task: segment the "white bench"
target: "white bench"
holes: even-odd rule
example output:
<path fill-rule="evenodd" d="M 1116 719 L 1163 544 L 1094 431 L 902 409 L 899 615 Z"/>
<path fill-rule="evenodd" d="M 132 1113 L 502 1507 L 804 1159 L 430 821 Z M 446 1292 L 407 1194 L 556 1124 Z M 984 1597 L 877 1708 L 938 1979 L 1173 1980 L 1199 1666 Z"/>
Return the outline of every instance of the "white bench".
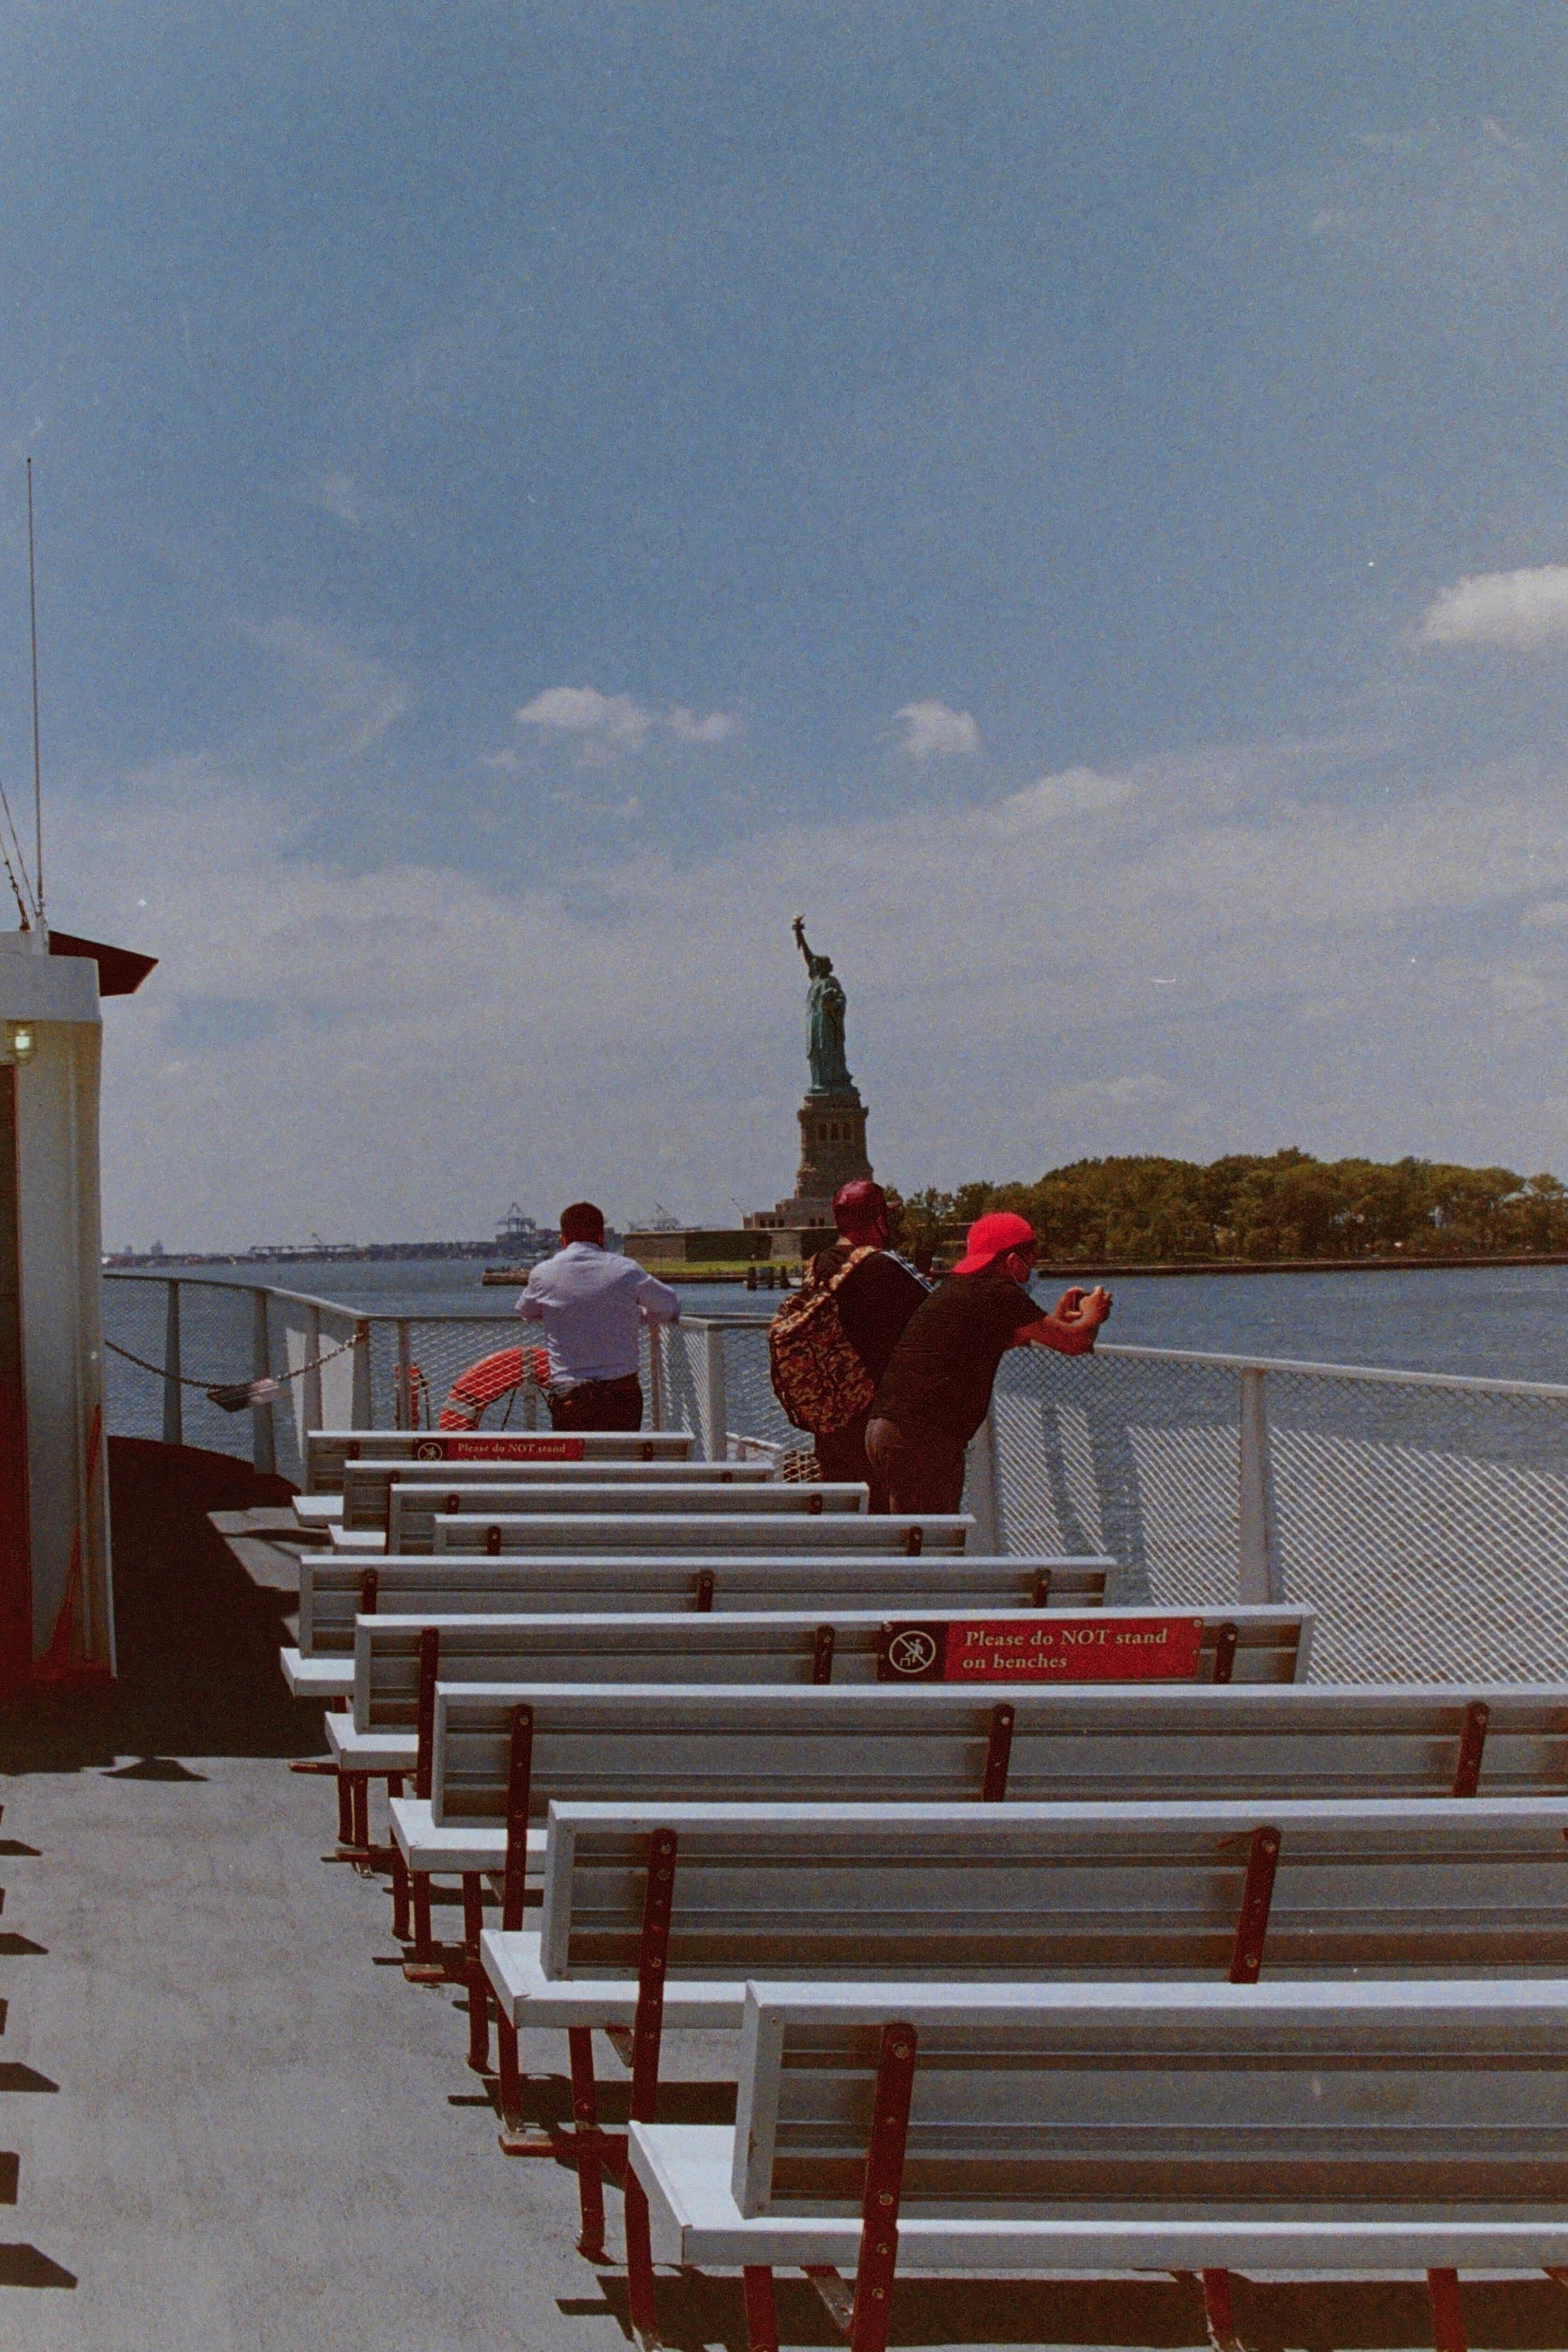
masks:
<path fill-rule="evenodd" d="M 1037 1604 L 1026 1613 L 975 1619 L 970 1612 L 925 1612 L 918 1622 L 827 1607 L 817 1611 L 544 1616 L 462 1615 L 440 1619 L 363 1613 L 356 1619 L 353 1711 L 325 1717 L 328 1748 L 339 1780 L 340 1849 L 370 1857 L 369 1782 L 384 1779 L 390 1797 L 402 1797 L 406 1777 L 428 1789 L 437 1675 L 449 1683 L 717 1681 L 727 1685 L 897 1681 L 931 1672 L 928 1651 L 957 1678 L 1003 1680 L 1017 1667 L 1142 1675 L 1150 1666 L 1152 1629 L 1190 1637 L 1180 1653 L 1158 1662 L 1201 1682 L 1290 1679 L 1305 1670 L 1312 1613 L 1282 1607 L 1161 1619 L 1124 1612 L 1053 1611 L 1044 1622 Z M 407 1934 L 408 1885 L 396 1845 L 387 1854 L 394 1879 L 395 1935 Z M 376 1571 L 368 1570 L 361 1602 L 375 1599 Z M 962 1655 L 979 1636 L 979 1657 Z"/>
<path fill-rule="evenodd" d="M 1289 2276 L 1426 2271 L 1443 2352 L 1463 2352 L 1458 2271 L 1556 2272 L 1568 2262 L 1568 1986 L 1554 1980 L 1460 1982 L 1053 1984 L 1025 1990 L 962 1983 L 748 1988 L 734 2126 L 631 2123 L 628 2243 L 633 2322 L 645 2346 L 658 2343 L 651 2258 L 743 2269 L 752 2352 L 778 2352 L 772 2269 L 800 2266 L 842 2305 L 839 2266 L 855 2270 L 851 2352 L 883 2352 L 897 2265 L 930 2272 L 1098 2273 L 1163 2269 L 1203 2277 L 1213 2342 L 1234 2347 L 1227 2273 L 1246 2266 Z"/>
<path fill-rule="evenodd" d="M 1110 1685 L 984 1692 L 958 1687 L 559 1685 L 437 1685 L 414 1796 L 391 1800 L 392 1833 L 412 1883 L 416 1973 L 437 1968 L 428 1924 L 431 1875 L 459 1875 L 465 1898 L 465 1974 L 477 1969 L 484 1876 L 502 1874 L 503 1920 L 515 1918 L 531 1858 L 542 1853 L 543 1831 L 530 1825 L 553 1798 L 621 1801 L 832 1801 L 1215 1800 L 1475 1794 L 1485 1754 L 1489 1794 L 1536 1795 L 1568 1787 L 1568 1689 L 1506 1685 L 1474 1693 L 1446 1686 L 1257 1685 Z"/>
<path fill-rule="evenodd" d="M 579 1681 L 861 1684 L 925 1678 L 938 1662 L 948 1665 L 947 1679 L 1001 1684 L 1019 1669 L 1075 1680 L 1088 1664 L 1100 1678 L 1141 1679 L 1154 1660 L 1188 1681 L 1287 1682 L 1301 1678 L 1310 1653 L 1313 1612 L 1281 1606 L 1156 1616 L 1148 1612 L 1038 1610 L 977 1619 L 964 1609 L 923 1612 L 919 1621 L 826 1606 L 809 1612 L 447 1615 L 361 1614 L 355 1622 L 353 1714 L 328 1717 L 325 1729 L 342 1770 L 414 1772 L 418 1726 L 433 1733 L 435 1684 Z M 1151 1647 L 1152 1629 L 1191 1636 L 1175 1654 Z"/>
<path fill-rule="evenodd" d="M 489 1558 L 459 1553 L 376 1559 L 372 1564 L 307 1554 L 300 1563 L 299 1646 L 281 1651 L 284 1675 L 294 1695 L 334 1702 L 352 1697 L 356 1617 L 372 1608 L 425 1620 L 486 1613 L 561 1614 L 686 1611 L 870 1609 L 917 1618 L 929 1612 L 1100 1607 L 1113 1562 L 1103 1557 L 934 1553 L 923 1557 L 832 1552 L 822 1554 L 701 1555 L 700 1564 L 680 1554 Z"/>
<path fill-rule="evenodd" d="M 542 1816 L 551 1799 L 681 1800 L 709 1796 L 771 1801 L 984 1799 L 994 1801 L 1211 1801 L 1458 1794 L 1543 1795 L 1568 1790 L 1568 1686 L 1142 1683 L 973 1689 L 945 1685 L 806 1687 L 607 1684 L 436 1685 L 428 1801 L 405 1800 L 393 1810 L 413 1853 L 451 1855 L 419 1866 L 499 1869 L 506 1863 L 508 1818 L 518 1819 L 517 1747 L 524 1732 L 530 1753 L 521 1785 L 531 1811 Z"/>
<path fill-rule="evenodd" d="M 652 1463 L 692 1458 L 697 1440 L 690 1431 L 559 1433 L 527 1430 L 460 1432 L 353 1429 L 307 1431 L 304 1444 L 305 1492 L 341 1491 L 343 1467 L 347 1462 L 374 1461 L 443 1464 L 525 1461 Z"/>
<path fill-rule="evenodd" d="M 973 1522 L 968 1514 L 872 1515 L 863 1510 L 815 1510 L 805 1508 L 633 1514 L 607 1510 L 601 1515 L 571 1512 L 496 1516 L 437 1515 L 433 1525 L 436 1554 L 477 1553 L 496 1557 L 546 1551 L 665 1553 L 795 1551 L 900 1554 L 911 1559 L 935 1552 L 962 1552 Z M 831 1489 L 779 1486 L 761 1492 L 810 1496 Z"/>
<path fill-rule="evenodd" d="M 679 1460 L 647 1463 L 626 1461 L 569 1463 L 525 1460 L 514 1463 L 459 1462 L 436 1472 L 426 1463 L 356 1462 L 344 1465 L 342 1494 L 300 1495 L 293 1502 L 300 1525 L 316 1531 L 337 1522 L 346 1528 L 387 1533 L 392 1486 L 406 1484 L 427 1487 L 438 1480 L 443 1490 L 464 1492 L 474 1487 L 500 1492 L 541 1484 L 658 1486 L 684 1489 L 695 1486 L 753 1486 L 775 1480 L 773 1465 L 764 1461 L 712 1463 Z"/>
<path fill-rule="evenodd" d="M 485 1548 L 489 1526 L 500 1527 L 499 1550 L 510 1549 L 506 1532 L 512 1522 L 538 1516 L 648 1517 L 797 1518 L 866 1515 L 869 1491 L 864 1483 L 787 1484 L 772 1476 L 763 1465 L 736 1465 L 723 1484 L 724 1465 L 714 1465 L 719 1476 L 706 1479 L 684 1482 L 675 1493 L 667 1480 L 624 1482 L 530 1482 L 521 1486 L 399 1485 L 391 1491 L 384 1528 L 385 1550 L 404 1554 L 434 1549 L 437 1522 L 483 1522 L 478 1548 Z"/>
<path fill-rule="evenodd" d="M 618 2177 L 626 2142 L 598 2133 L 591 2031 L 607 2032 L 634 2073 L 639 2116 L 653 2120 L 662 2030 L 738 2028 L 748 1979 L 1038 1980 L 1205 1976 L 1251 1983 L 1260 1973 L 1519 1973 L 1568 1969 L 1568 1795 L 1533 1799 L 1274 1802 L 1267 1811 L 1238 1804 L 704 1806 L 552 1803 L 538 1930 L 525 1931 L 519 1916 L 481 1937 L 481 1963 L 499 2007 L 502 2146 L 514 2153 L 557 2152 L 560 2138 L 521 2131 L 517 2034 L 523 2027 L 567 2032 L 576 2108 L 584 2252 L 602 2249 L 601 2158 Z M 488 2060 L 483 1986 L 470 1991 L 469 2064 Z"/>

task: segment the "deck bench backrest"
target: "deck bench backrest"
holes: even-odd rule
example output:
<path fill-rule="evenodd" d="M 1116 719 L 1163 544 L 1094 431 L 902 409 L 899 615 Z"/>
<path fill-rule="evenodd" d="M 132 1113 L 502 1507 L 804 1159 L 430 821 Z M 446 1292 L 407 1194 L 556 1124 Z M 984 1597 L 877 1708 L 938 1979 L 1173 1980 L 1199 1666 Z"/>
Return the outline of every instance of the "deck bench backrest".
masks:
<path fill-rule="evenodd" d="M 743 2216 L 859 2201 L 885 2027 L 895 2020 L 913 2028 L 912 2075 L 900 2216 L 1083 2213 L 1130 2218 L 1138 2208 L 1264 2220 L 1414 2221 L 1432 2213 L 1560 2221 L 1568 2193 L 1568 1986 L 1551 1980 L 1462 1982 L 1053 1985 L 1025 1990 L 967 1985 L 749 1988 L 742 2030 L 731 2189 Z"/>
<path fill-rule="evenodd" d="M 357 1619 L 353 1722 L 362 1733 L 416 1727 L 423 1634 L 434 1629 L 438 1640 L 438 1677 L 442 1682 L 574 1681 L 874 1684 L 898 1671 L 891 1660 L 910 1642 L 886 1612 L 823 1606 L 812 1612 L 563 1615 L 421 1616 L 382 1612 L 376 1587 L 377 1613 Z M 1297 1680 L 1310 1637 L 1311 1612 L 1282 1606 L 1205 1612 L 1183 1618 L 1193 1633 L 1190 1668 L 1185 1647 L 1176 1660 L 1194 1682 Z M 1147 1612 L 1051 1612 L 1046 1620 L 1035 1608 L 1023 1614 L 988 1614 L 983 1622 L 991 1645 L 977 1667 L 995 1679 L 1022 1649 L 1027 1662 L 1045 1657 L 1067 1678 L 1117 1648 L 1118 1634 L 1136 1639 L 1152 1624 L 1168 1622 Z M 920 1627 L 921 1642 L 956 1649 L 975 1622 L 969 1612 L 927 1612 Z M 1126 1671 L 1136 1673 L 1149 1653 L 1122 1641 Z"/>
<path fill-rule="evenodd" d="M 354 1462 L 344 1466 L 342 1525 L 347 1528 L 387 1529 L 392 1487 L 405 1485 L 429 1489 L 438 1477 L 441 1493 L 483 1488 L 502 1496 L 544 1484 L 573 1487 L 589 1483 L 616 1489 L 627 1486 L 665 1487 L 682 1492 L 693 1486 L 754 1486 L 777 1480 L 772 1463 L 762 1461 L 745 1463 L 591 1461 L 565 1463 L 550 1461 L 511 1463 L 458 1463 L 436 1472 L 426 1463 Z"/>
<path fill-rule="evenodd" d="M 305 1551 L 300 1559 L 299 1643 L 302 1656 L 353 1655 L 356 1619 L 372 1598 L 376 1610 L 422 1619 L 485 1613 L 571 1614 L 583 1612 L 858 1608 L 916 1619 L 933 1610 L 1006 1611 L 1041 1607 L 1098 1608 L 1113 1564 L 1104 1558 L 937 1553 L 931 1557 L 864 1554 L 647 1555 L 489 1557 L 464 1553 L 385 1557 L 363 1562 Z"/>
<path fill-rule="evenodd" d="M 578 1553 L 795 1551 L 899 1554 L 907 1557 L 963 1550 L 973 1520 L 968 1514 L 875 1515 L 855 1510 L 813 1512 L 807 1507 L 758 1511 L 573 1512 L 437 1515 L 433 1524 L 436 1554 L 467 1552 L 498 1556 L 554 1550 Z M 810 1488 L 780 1488 L 761 1491 L 811 1495 Z"/>
<path fill-rule="evenodd" d="M 656 1462 L 693 1458 L 697 1442 L 691 1431 L 559 1433 L 524 1429 L 458 1431 L 316 1430 L 305 1433 L 305 1492 L 315 1493 L 342 1492 L 343 1466 L 350 1461 L 419 1462 L 428 1464 L 516 1460 Z"/>
<path fill-rule="evenodd" d="M 723 1484 L 700 1483 L 673 1489 L 667 1480 L 611 1483 L 544 1481 L 518 1486 L 400 1483 L 389 1495 L 385 1521 L 387 1549 L 405 1553 L 434 1549 L 436 1521 L 468 1518 L 502 1527 L 503 1535 L 511 1521 L 539 1516 L 663 1516 L 780 1518 L 865 1516 L 869 1493 L 865 1484 L 790 1484 L 766 1478 Z"/>
<path fill-rule="evenodd" d="M 663 1980 L 777 1978 L 1136 1978 L 1191 1972 L 1222 1979 L 1237 1962 L 1237 1934 L 1257 1831 L 1271 1827 L 1279 1840 L 1257 1964 L 1321 1976 L 1387 1967 L 1419 1972 L 1561 1969 L 1568 1958 L 1568 1798 L 1443 1800 L 1269 1804 L 930 1805 L 551 1804 L 540 1926 L 542 1974 L 558 1982 L 638 1978 L 651 1840 L 673 1835 L 671 1904 Z"/>
<path fill-rule="evenodd" d="M 551 1798 L 787 1801 L 963 1800 L 1058 1801 L 1319 1798 L 1477 1793 L 1464 1779 L 1479 1721 L 1485 1738 L 1477 1778 L 1488 1795 L 1541 1795 L 1568 1789 L 1568 1687 L 1551 1685 L 1115 1685 L 980 1692 L 949 1685 L 816 1687 L 502 1684 L 436 1685 L 433 1712 L 431 1809 L 437 1824 L 505 1820 L 519 1710 L 531 1726 L 529 1806 L 541 1814 Z"/>

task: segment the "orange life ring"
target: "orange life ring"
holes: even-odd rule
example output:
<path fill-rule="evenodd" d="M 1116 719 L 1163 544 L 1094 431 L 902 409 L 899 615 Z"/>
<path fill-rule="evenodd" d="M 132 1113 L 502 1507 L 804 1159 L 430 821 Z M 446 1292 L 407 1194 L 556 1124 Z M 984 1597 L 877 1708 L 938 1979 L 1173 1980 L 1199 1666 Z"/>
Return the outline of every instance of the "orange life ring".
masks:
<path fill-rule="evenodd" d="M 478 1426 L 487 1407 L 521 1386 L 531 1373 L 536 1385 L 542 1387 L 547 1380 L 547 1350 L 510 1347 L 492 1353 L 468 1367 L 454 1382 L 437 1421 L 438 1429 L 470 1430 Z"/>

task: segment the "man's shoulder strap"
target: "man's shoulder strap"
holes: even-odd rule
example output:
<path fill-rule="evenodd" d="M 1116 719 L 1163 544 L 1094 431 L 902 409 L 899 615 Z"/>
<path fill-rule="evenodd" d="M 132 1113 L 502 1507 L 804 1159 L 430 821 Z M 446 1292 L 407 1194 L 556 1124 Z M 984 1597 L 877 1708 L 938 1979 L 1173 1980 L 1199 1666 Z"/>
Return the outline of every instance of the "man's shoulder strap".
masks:
<path fill-rule="evenodd" d="M 857 1267 L 868 1258 L 880 1254 L 874 1245 L 867 1244 L 854 1247 L 844 1264 L 835 1271 L 824 1286 L 830 1294 L 839 1289 Z"/>

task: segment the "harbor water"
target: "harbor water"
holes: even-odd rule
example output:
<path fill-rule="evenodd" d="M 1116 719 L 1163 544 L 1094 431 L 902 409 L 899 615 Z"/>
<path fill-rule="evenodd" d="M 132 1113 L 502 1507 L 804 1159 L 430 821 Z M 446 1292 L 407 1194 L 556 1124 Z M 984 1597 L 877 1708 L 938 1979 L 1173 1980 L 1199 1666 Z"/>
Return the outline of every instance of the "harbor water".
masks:
<path fill-rule="evenodd" d="M 1114 1284 L 1115 1307 L 1104 1337 L 1129 1344 L 1568 1383 L 1568 1266 L 1501 1266 L 1398 1272 L 1119 1277 Z M 187 1277 L 270 1284 L 379 1313 L 507 1315 L 517 1292 L 482 1282 L 482 1262 L 441 1260 L 386 1262 L 328 1259 L 278 1267 L 195 1267 Z M 769 1318 L 780 1295 L 734 1285 L 681 1285 L 682 1312 L 690 1317 L 743 1315 Z M 1047 1304 L 1061 1287 L 1054 1281 L 1037 1286 Z"/>

